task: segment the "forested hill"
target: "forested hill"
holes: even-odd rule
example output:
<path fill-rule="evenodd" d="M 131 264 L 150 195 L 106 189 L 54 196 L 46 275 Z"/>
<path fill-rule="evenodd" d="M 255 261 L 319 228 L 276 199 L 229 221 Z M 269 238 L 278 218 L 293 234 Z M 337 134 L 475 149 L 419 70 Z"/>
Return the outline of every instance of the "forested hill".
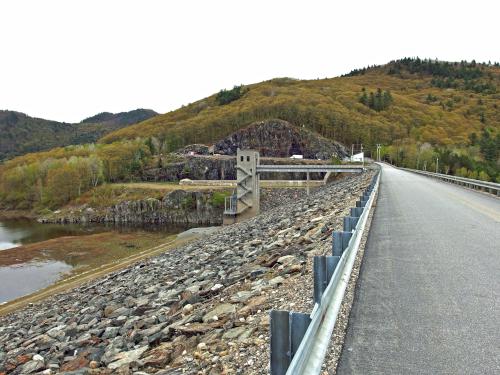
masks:
<path fill-rule="evenodd" d="M 297 128 L 305 128 L 348 146 L 354 143 L 363 143 L 366 152 L 375 151 L 375 144 L 383 144 L 382 156 L 395 164 L 412 168 L 421 168 L 425 165 L 428 170 L 491 181 L 500 181 L 500 68 L 498 64 L 467 62 L 451 63 L 431 60 L 403 59 L 383 65 L 354 70 L 344 76 L 330 79 L 304 80 L 280 78 L 246 86 L 235 86 L 166 114 L 156 116 L 144 121 L 107 134 L 98 143 L 56 148 L 49 151 L 27 154 L 0 164 L 0 207 L 15 209 L 34 209 L 57 208 L 103 183 L 144 179 L 147 169 L 162 168 L 170 162 L 175 163 L 179 156 L 168 154 L 186 145 L 197 143 L 212 144 L 257 121 L 284 120 Z M 72 125 L 65 124 L 42 134 L 35 134 L 37 127 L 9 126 L 19 129 L 27 128 L 20 139 L 34 149 L 38 147 L 37 142 L 48 143 L 59 136 L 59 127 Z M 92 140 L 88 133 L 76 131 L 63 142 L 79 143 Z M 99 127 L 92 121 L 112 121 L 112 116 L 105 113 L 86 120 L 78 126 Z M 6 132 L 2 130 L 1 144 L 16 144 L 16 136 L 5 137 Z M 28 117 L 20 114 L 11 114 L 18 122 L 27 121 Z"/>
<path fill-rule="evenodd" d="M 281 78 L 224 91 L 171 112 L 109 134 L 101 140 L 105 142 L 151 136 L 164 138 L 172 144 L 172 148 L 191 143 L 211 143 L 252 122 L 273 118 L 279 118 L 297 125 L 304 125 L 325 136 L 347 144 L 361 141 L 370 147 L 379 142 L 387 145 L 406 140 L 434 145 L 468 145 L 469 135 L 474 132 L 479 136 L 483 129 L 490 128 L 496 133 L 500 123 L 500 113 L 498 109 L 500 94 L 500 68 L 498 64 L 452 63 L 415 59 L 402 59 L 380 66 L 356 70 L 345 76 L 330 79 L 304 80 Z"/>
<path fill-rule="evenodd" d="M 398 164 L 414 167 L 425 158 L 429 169 L 433 166 L 431 162 L 439 154 L 447 167 L 443 172 L 463 174 L 469 177 L 495 178 L 499 175 L 500 123 L 500 63 L 452 62 L 414 58 L 405 58 L 383 65 L 354 70 L 344 76 L 330 79 L 302 80 L 280 78 L 246 86 L 235 86 L 166 114 L 155 117 L 138 124 L 108 134 L 101 141 L 106 143 L 141 137 L 154 137 L 167 144 L 170 150 L 192 143 L 212 143 L 232 132 L 256 121 L 277 118 L 317 131 L 321 135 L 345 144 L 363 143 L 366 150 L 373 150 L 377 143 L 383 144 L 386 157 Z"/>
<path fill-rule="evenodd" d="M 91 117 L 85 119 L 80 122 L 83 123 L 97 123 L 109 126 L 125 126 L 137 123 L 148 119 L 159 114 L 153 110 L 145 109 L 137 109 L 132 111 L 116 113 L 103 112 Z"/>
<path fill-rule="evenodd" d="M 131 111 L 114 114 L 105 112 L 86 119 L 77 124 L 64 123 L 31 117 L 22 113 L 11 111 L 0 111 L 0 160 L 31 152 L 46 150 L 56 147 L 94 142 L 108 133 L 132 124 L 143 121 L 157 115 L 155 111 L 144 109 L 137 109 Z"/>

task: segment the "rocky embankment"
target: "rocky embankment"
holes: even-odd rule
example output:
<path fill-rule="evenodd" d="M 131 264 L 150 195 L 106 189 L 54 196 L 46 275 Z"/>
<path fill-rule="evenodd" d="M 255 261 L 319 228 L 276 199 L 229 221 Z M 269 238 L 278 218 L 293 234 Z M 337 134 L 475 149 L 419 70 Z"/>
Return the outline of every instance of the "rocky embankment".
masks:
<path fill-rule="evenodd" d="M 184 224 L 207 225 L 221 225 L 223 220 L 224 201 L 225 193 L 214 191 L 187 191 L 179 189 L 168 193 L 160 199 L 152 198 L 141 200 L 124 201 L 112 206 L 98 209 L 86 206 L 77 207 L 61 210 L 49 215 L 44 216 L 38 221 L 48 223 L 105 223 L 128 224 Z"/>
<path fill-rule="evenodd" d="M 269 311 L 274 308 L 310 312 L 312 307 L 312 256 L 331 252 L 331 231 L 341 229 L 342 220 L 369 182 L 372 174 L 365 173 L 340 180 L 312 194 L 274 208 L 246 222 L 222 228 L 200 240 L 138 263 L 128 268 L 0 318 L 0 373 L 17 374 L 67 372 L 74 374 L 144 373 L 173 374 L 262 374 L 267 372 L 269 357 Z"/>

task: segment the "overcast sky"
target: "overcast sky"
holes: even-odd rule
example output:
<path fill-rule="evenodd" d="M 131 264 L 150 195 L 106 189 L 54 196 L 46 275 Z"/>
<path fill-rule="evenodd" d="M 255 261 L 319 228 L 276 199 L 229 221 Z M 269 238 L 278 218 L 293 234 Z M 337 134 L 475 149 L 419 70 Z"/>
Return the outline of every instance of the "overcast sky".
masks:
<path fill-rule="evenodd" d="M 500 61 L 500 33 L 498 0 L 453 1 L 449 0 L 392 1 L 380 0 L 278 1 L 160 0 L 156 1 L 100 0 L 0 0 L 0 108 L 20 111 L 36 117 L 69 122 L 78 122 L 84 118 L 102 111 L 118 112 L 143 107 L 164 113 L 236 84 L 247 84 L 282 76 L 305 79 L 337 76 L 363 66 L 383 63 L 406 56 L 418 56 L 450 60 Z"/>

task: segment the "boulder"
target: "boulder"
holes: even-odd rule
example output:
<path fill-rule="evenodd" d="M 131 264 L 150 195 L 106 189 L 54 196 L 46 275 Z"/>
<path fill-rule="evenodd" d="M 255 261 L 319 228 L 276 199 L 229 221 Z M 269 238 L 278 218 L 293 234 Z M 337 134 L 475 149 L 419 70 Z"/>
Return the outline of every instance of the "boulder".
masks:
<path fill-rule="evenodd" d="M 236 306 L 232 304 L 226 304 L 224 303 L 219 305 L 204 315 L 202 319 L 204 323 L 211 322 L 211 321 L 223 319 L 227 317 L 236 312 Z"/>
<path fill-rule="evenodd" d="M 111 363 L 109 363 L 107 367 L 112 370 L 115 370 L 122 366 L 127 365 L 133 362 L 138 360 L 141 356 L 148 348 L 148 346 L 144 346 L 137 349 L 119 353 L 114 356 Z"/>

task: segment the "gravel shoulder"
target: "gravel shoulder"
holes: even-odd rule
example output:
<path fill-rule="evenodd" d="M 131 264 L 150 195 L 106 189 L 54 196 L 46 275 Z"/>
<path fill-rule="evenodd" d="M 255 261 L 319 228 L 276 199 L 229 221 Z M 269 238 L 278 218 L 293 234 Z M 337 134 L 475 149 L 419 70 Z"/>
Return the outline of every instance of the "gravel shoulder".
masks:
<path fill-rule="evenodd" d="M 348 326 L 350 313 L 354 300 L 355 291 L 363 260 L 366 244 L 377 203 L 378 193 L 375 196 L 373 204 L 367 220 L 358 251 L 344 296 L 334 329 L 331 341 L 322 368 L 322 375 L 333 375 L 337 373 L 337 367 L 343 348 Z"/>

